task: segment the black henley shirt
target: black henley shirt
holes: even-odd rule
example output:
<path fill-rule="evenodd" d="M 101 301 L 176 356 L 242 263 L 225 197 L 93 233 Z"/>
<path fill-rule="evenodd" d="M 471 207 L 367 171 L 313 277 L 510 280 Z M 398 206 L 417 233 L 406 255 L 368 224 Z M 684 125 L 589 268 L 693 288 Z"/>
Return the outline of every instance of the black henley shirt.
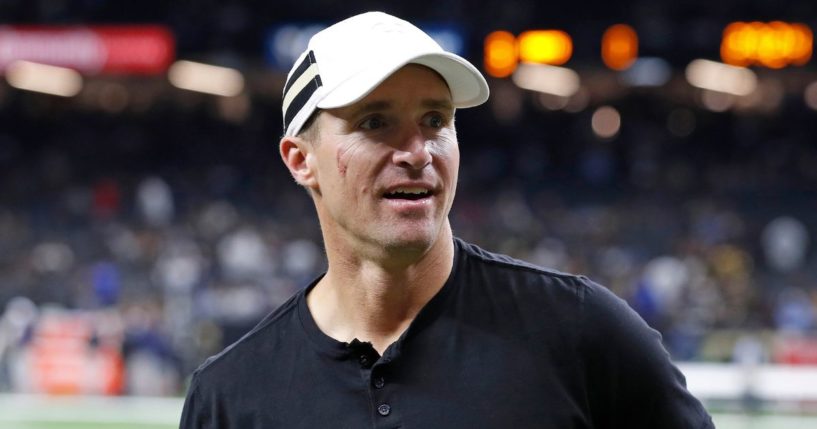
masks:
<path fill-rule="evenodd" d="M 671 362 L 658 335 L 621 299 L 584 277 L 555 272 L 489 252 L 455 238 L 454 268 L 444 287 L 425 306 L 404 334 L 380 356 L 367 342 L 342 343 L 329 337 L 318 328 L 307 307 L 306 296 L 317 280 L 264 319 L 242 339 L 210 359 L 194 372 L 182 416 L 181 429 L 342 428 L 513 428 L 621 428 L 634 429 L 715 428 L 700 403 L 686 390 L 684 378 Z"/>

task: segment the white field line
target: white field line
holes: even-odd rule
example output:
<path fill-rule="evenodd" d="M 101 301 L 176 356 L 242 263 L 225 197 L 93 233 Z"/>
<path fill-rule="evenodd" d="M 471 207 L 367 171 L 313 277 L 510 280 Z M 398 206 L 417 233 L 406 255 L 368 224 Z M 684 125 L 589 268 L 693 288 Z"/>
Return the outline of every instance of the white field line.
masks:
<path fill-rule="evenodd" d="M 65 422 L 114 423 L 157 425 L 174 425 L 179 423 L 183 402 L 182 398 L 124 397 L 61 397 L 34 395 L 0 394 L 0 422 Z"/>
<path fill-rule="evenodd" d="M 770 415 L 761 415 L 757 416 L 738 414 L 713 414 L 713 420 L 717 429 L 777 429 L 781 428 L 790 429 L 812 429 L 817 428 L 817 416 Z"/>
<path fill-rule="evenodd" d="M 685 374 L 689 390 L 700 399 L 736 399 L 748 393 L 752 393 L 755 397 L 768 401 L 789 401 L 793 402 L 804 401 L 812 402 L 817 401 L 817 366 L 797 366 L 775 365 L 740 366 L 733 364 L 703 363 L 679 363 L 678 368 Z"/>

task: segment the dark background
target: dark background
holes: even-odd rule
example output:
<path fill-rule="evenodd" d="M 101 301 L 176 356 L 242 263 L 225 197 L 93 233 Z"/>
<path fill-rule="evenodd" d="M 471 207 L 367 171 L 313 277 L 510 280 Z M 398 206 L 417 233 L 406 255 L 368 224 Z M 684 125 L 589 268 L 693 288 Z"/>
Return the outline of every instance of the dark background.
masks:
<path fill-rule="evenodd" d="M 39 307 L 52 304 L 69 309 L 114 311 L 125 321 L 127 352 L 144 347 L 183 374 L 241 334 L 324 268 L 319 230 L 310 199 L 293 182 L 279 160 L 277 144 L 281 132 L 280 93 L 286 73 L 265 64 L 263 40 L 272 25 L 291 22 L 332 22 L 365 10 L 383 10 L 412 21 L 456 24 L 467 35 L 465 56 L 482 69 L 482 40 L 492 30 L 563 29 L 573 37 L 575 53 L 566 66 L 579 71 L 586 94 L 586 106 L 578 111 L 548 110 L 539 95 L 516 88 L 508 79 L 489 78 L 493 98 L 483 106 L 457 112 L 462 158 L 460 186 L 452 217 L 455 234 L 491 249 L 562 270 L 586 274 L 620 294 L 662 334 L 675 359 L 732 361 L 740 337 L 753 334 L 763 346 L 763 360 L 784 360 L 775 338 L 782 333 L 813 337 L 817 328 L 817 257 L 813 245 L 817 224 L 817 114 L 805 102 L 806 87 L 817 80 L 816 62 L 780 70 L 754 69 L 762 81 L 778 89 L 778 100 L 766 108 L 711 111 L 702 102 L 703 92 L 688 85 L 682 72 L 696 58 L 719 60 L 720 35 L 729 21 L 800 21 L 817 30 L 817 8 L 812 1 L 708 1 L 544 2 L 516 0 L 476 2 L 450 0 L 385 3 L 370 1 L 176 1 L 0 1 L 0 24 L 164 24 L 177 39 L 177 57 L 235 67 L 247 77 L 247 88 L 239 97 L 223 98 L 174 89 L 164 77 L 91 76 L 79 96 L 67 99 L 17 90 L 0 81 L 0 311 L 17 296 Z M 631 24 L 639 34 L 641 56 L 660 56 L 672 66 L 672 79 L 658 88 L 627 87 L 599 60 L 599 41 L 606 27 L 619 22 Z M 592 114 L 599 106 L 613 106 L 622 116 L 621 132 L 611 138 L 598 138 L 590 128 Z M 171 204 L 170 214 L 151 215 L 139 198 Z M 776 236 L 791 253 L 775 264 L 768 242 Z"/>

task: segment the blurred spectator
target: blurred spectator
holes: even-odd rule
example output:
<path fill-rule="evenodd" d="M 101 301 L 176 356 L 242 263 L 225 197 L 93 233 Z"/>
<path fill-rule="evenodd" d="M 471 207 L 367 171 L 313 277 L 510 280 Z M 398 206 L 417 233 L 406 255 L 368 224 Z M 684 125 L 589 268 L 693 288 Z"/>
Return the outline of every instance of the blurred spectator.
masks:
<path fill-rule="evenodd" d="M 13 356 L 20 348 L 29 335 L 37 317 L 38 309 L 32 301 L 24 297 L 14 297 L 5 306 L 4 312 L 0 316 L 0 391 L 10 390 L 12 381 L 12 362 Z"/>
<path fill-rule="evenodd" d="M 226 278 L 239 280 L 261 278 L 271 275 L 275 267 L 268 248 L 259 234 L 253 228 L 245 227 L 223 237 L 217 244 L 217 249 L 220 265 Z"/>
<path fill-rule="evenodd" d="M 0 390 L 9 388 L 10 355 L 19 352 L 43 305 L 56 304 L 67 311 L 118 313 L 124 325 L 125 390 L 133 394 L 167 394 L 179 389 L 183 374 L 242 334 L 325 268 L 311 201 L 281 166 L 275 136 L 280 135 L 280 75 L 259 73 L 265 89 L 228 102 L 164 87 L 122 82 L 132 101 L 113 112 L 75 100 L 59 100 L 0 87 L 0 308 L 6 308 L 0 321 Z M 765 113 L 761 120 L 751 112 L 710 112 L 664 91 L 661 98 L 635 90 L 610 97 L 621 114 L 621 130 L 614 138 L 597 139 L 590 130 L 591 112 L 601 101 L 586 88 L 564 105 L 515 87 L 509 79 L 494 79 L 489 106 L 458 113 L 463 171 L 452 216 L 454 233 L 470 241 L 555 269 L 585 274 L 629 301 L 663 336 L 670 352 L 679 358 L 748 361 L 776 358 L 754 334 L 768 330 L 813 337 L 817 332 L 817 258 L 811 245 L 817 225 L 813 207 L 817 176 L 813 113 L 796 97 L 783 97 L 777 112 Z M 172 2 L 150 3 L 175 29 L 181 53 L 210 42 L 226 53 L 257 48 L 255 37 L 270 25 L 242 4 L 205 3 L 191 17 L 187 8 Z M 30 8 L 26 2 L 10 2 L 8 12 L 35 20 L 78 21 L 85 15 L 151 20 L 146 7 L 114 7 L 113 2 L 52 2 L 51 6 Z M 497 10 L 511 28 L 522 28 L 537 15 L 505 7 L 474 11 L 469 2 L 447 2 L 424 11 L 432 18 L 473 18 L 475 23 L 495 22 Z M 285 2 L 288 8 L 268 7 L 302 17 L 314 16 L 314 8 L 302 2 Z M 720 341 L 719 332 L 747 332 L 743 340 Z M 325 14 L 342 13 L 343 5 L 323 1 Z"/>
<path fill-rule="evenodd" d="M 167 183 L 160 178 L 156 177 L 150 177 L 145 179 L 139 184 L 137 192 L 137 203 L 142 216 L 146 220 L 147 224 L 156 227 L 166 226 L 170 223 L 174 215 L 174 204 L 171 190 Z"/>
<path fill-rule="evenodd" d="M 805 333 L 812 332 L 815 327 L 815 319 L 817 319 L 814 306 L 807 292 L 801 289 L 793 287 L 787 287 L 778 293 L 776 303 L 774 316 L 776 328 L 784 332 L 793 333 Z"/>
<path fill-rule="evenodd" d="M 808 231 L 801 221 L 789 216 L 774 218 L 764 229 L 762 237 L 764 254 L 768 265 L 780 272 L 790 272 L 801 267 L 805 260 L 809 243 Z"/>

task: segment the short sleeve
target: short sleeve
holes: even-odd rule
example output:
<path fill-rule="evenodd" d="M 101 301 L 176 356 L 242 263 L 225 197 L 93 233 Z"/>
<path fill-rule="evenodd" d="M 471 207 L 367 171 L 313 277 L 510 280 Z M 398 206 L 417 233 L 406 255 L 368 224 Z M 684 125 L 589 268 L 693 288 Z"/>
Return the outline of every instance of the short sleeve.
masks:
<path fill-rule="evenodd" d="M 198 380 L 194 373 L 184 404 L 179 429 L 205 429 L 216 428 L 208 423 L 209 419 L 206 414 L 208 408 L 203 402 L 199 393 L 199 387 Z"/>
<path fill-rule="evenodd" d="M 586 365 L 588 400 L 595 427 L 602 428 L 624 427 L 632 429 L 641 428 L 685 429 L 714 428 L 711 418 L 702 405 L 687 389 L 684 377 L 671 361 L 669 354 L 662 345 L 660 334 L 648 326 L 644 320 L 623 301 L 604 287 L 584 279 L 585 283 L 582 289 L 582 349 Z"/>

